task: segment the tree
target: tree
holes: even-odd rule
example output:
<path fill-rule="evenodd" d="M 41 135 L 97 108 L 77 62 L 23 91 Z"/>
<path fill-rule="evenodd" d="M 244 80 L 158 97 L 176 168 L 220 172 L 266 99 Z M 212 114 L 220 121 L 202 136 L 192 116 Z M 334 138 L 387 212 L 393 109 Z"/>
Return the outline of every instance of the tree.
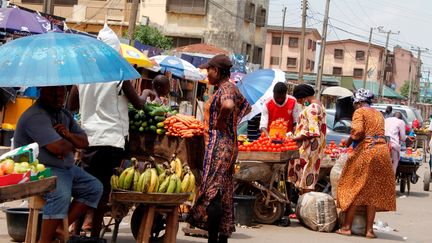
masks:
<path fill-rule="evenodd" d="M 165 50 L 172 49 L 173 45 L 173 42 L 172 38 L 167 37 L 162 34 L 157 28 L 149 26 L 138 26 L 135 31 L 133 38 L 137 40 L 144 44 L 163 49 Z"/>
<path fill-rule="evenodd" d="M 409 95 L 409 91 L 410 81 L 408 80 L 406 80 L 400 89 L 400 91 L 401 95 L 407 98 Z"/>

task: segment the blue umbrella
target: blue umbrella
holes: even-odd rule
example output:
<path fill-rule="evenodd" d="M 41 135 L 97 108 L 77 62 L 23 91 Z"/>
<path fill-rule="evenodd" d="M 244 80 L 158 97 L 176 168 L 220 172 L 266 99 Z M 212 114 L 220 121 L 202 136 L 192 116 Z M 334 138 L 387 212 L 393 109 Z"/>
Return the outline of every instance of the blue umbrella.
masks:
<path fill-rule="evenodd" d="M 263 107 L 268 99 L 272 97 L 274 85 L 278 82 L 285 82 L 285 73 L 280 70 L 270 69 L 263 69 L 248 74 L 240 81 L 237 84 L 240 91 L 247 100 L 252 106 L 252 110 L 247 116 L 243 118 L 243 121 L 251 119 L 257 114 L 261 113 Z"/>
<path fill-rule="evenodd" d="M 52 25 L 50 21 L 36 13 L 27 11 L 17 8 L 0 8 L 0 31 L 3 32 L 21 36 L 26 36 L 34 34 L 39 34 L 46 33 L 51 31 L 62 32 L 56 25 Z"/>
<path fill-rule="evenodd" d="M 204 74 L 200 73 L 199 69 L 198 69 L 190 63 L 182 59 L 173 56 L 161 55 L 157 55 L 159 56 L 154 56 L 149 59 L 153 60 L 158 63 L 161 68 L 161 71 L 164 72 L 168 71 L 172 73 L 172 75 L 181 78 L 196 81 L 200 81 L 205 79 L 206 77 Z"/>
<path fill-rule="evenodd" d="M 140 74 L 115 50 L 101 41 L 87 36 L 75 34 L 53 33 L 48 33 L 21 38 L 8 43 L 0 47 L 0 87 L 31 86 L 47 86 L 66 85 L 130 80 L 139 78 Z"/>

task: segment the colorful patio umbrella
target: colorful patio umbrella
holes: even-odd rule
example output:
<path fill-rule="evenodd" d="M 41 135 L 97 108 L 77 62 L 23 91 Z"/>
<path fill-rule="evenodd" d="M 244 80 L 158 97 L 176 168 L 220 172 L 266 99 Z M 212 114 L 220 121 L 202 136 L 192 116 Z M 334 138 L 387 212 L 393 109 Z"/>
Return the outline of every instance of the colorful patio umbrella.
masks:
<path fill-rule="evenodd" d="M 0 87 L 31 86 L 50 86 L 105 82 L 138 79 L 141 75 L 114 49 L 101 41 L 84 35 L 59 33 L 48 33 L 20 38 L 0 46 Z"/>
<path fill-rule="evenodd" d="M 120 52 L 121 54 L 130 64 L 135 65 L 138 67 L 148 68 L 149 69 L 157 72 L 160 68 L 156 61 L 151 60 L 140 51 L 134 47 L 131 46 L 126 44 L 120 44 Z"/>
<path fill-rule="evenodd" d="M 172 73 L 172 75 L 181 78 L 194 81 L 200 81 L 205 79 L 206 77 L 204 74 L 200 73 L 199 69 L 194 66 L 190 63 L 174 56 L 159 55 L 149 58 L 152 60 L 156 61 L 159 65 L 161 67 L 161 71 L 164 72 L 168 71 Z"/>
<path fill-rule="evenodd" d="M 52 25 L 50 21 L 36 13 L 30 12 L 16 8 L 0 8 L 0 32 L 3 32 L 21 36 L 26 36 L 34 34 L 40 34 L 50 32 L 50 31 L 61 32 L 61 31 L 56 25 Z"/>
<path fill-rule="evenodd" d="M 252 106 L 252 110 L 248 115 L 244 117 L 242 121 L 250 120 L 251 119 L 258 114 L 262 112 L 262 109 L 268 99 L 272 97 L 274 85 L 279 82 L 286 82 L 285 75 L 283 71 L 275 69 L 263 69 L 248 74 L 240 81 L 236 83 L 240 91 L 245 97 Z"/>

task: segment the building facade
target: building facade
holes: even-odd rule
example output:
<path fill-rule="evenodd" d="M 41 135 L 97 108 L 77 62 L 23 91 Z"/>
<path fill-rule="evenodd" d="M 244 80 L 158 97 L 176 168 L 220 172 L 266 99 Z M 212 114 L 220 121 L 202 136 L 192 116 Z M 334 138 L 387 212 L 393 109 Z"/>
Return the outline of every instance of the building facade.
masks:
<path fill-rule="evenodd" d="M 400 88 L 404 85 L 405 81 L 413 80 L 417 80 L 418 69 L 417 68 L 418 59 L 415 57 L 411 51 L 404 49 L 399 46 L 395 46 L 392 55 L 391 53 L 392 63 L 392 75 L 391 80 L 396 86 L 396 90 L 400 91 Z"/>
<path fill-rule="evenodd" d="M 265 68 L 277 68 L 287 72 L 299 72 L 300 62 L 300 50 L 301 28 L 293 27 L 288 27 L 284 28 L 282 52 L 281 53 L 282 29 L 280 26 L 267 26 L 267 30 L 265 50 L 264 65 Z M 307 28 L 305 36 L 304 67 L 304 73 L 313 73 L 315 69 L 315 61 L 317 41 L 321 39 L 321 36 L 316 29 Z"/>
<path fill-rule="evenodd" d="M 328 75 L 341 76 L 351 76 L 355 79 L 363 79 L 366 74 L 366 80 L 380 80 L 383 53 L 385 48 L 381 46 L 372 44 L 370 48 L 370 54 L 367 71 L 365 67 L 367 55 L 368 43 L 350 39 L 345 40 L 331 41 L 326 42 L 326 46 L 324 60 L 323 73 Z"/>
<path fill-rule="evenodd" d="M 156 26 L 163 34 L 173 38 L 175 47 L 198 43 L 206 43 L 215 45 L 230 52 L 247 55 L 248 61 L 258 64 L 262 64 L 266 37 L 266 24 L 269 5 L 269 0 L 240 0 L 236 1 L 228 0 L 144 0 L 140 2 L 137 18 L 137 24 Z M 89 0 L 54 0 L 53 14 L 66 18 L 69 27 L 91 33 L 97 33 L 102 27 L 105 22 L 121 37 L 128 28 L 132 0 L 111 0 L 107 1 Z M 43 10 L 43 0 L 11 0 L 11 3 L 39 11 Z"/>

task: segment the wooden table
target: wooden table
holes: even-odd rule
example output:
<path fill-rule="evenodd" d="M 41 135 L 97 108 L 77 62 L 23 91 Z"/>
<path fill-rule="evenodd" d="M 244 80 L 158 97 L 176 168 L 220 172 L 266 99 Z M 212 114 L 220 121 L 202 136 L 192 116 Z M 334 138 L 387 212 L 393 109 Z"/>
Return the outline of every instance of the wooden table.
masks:
<path fill-rule="evenodd" d="M 27 226 L 25 243 L 35 243 L 36 241 L 38 222 L 38 217 L 40 209 L 44 206 L 44 200 L 41 200 L 41 196 L 56 189 L 56 183 L 57 177 L 53 176 L 45 179 L 18 184 L 0 187 L 0 202 L 4 202 L 11 201 L 28 198 L 30 197 L 29 204 L 29 216 Z"/>
<path fill-rule="evenodd" d="M 178 222 L 178 212 L 179 206 L 189 199 L 190 193 L 175 193 L 171 194 L 165 193 L 150 193 L 128 192 L 113 192 L 111 195 L 111 200 L 115 202 L 132 203 L 142 203 L 147 205 L 144 215 L 141 222 L 139 233 L 137 239 L 137 243 L 149 243 L 154 219 L 157 212 L 167 213 L 168 215 L 165 232 L 164 243 L 175 243 L 177 234 Z"/>

